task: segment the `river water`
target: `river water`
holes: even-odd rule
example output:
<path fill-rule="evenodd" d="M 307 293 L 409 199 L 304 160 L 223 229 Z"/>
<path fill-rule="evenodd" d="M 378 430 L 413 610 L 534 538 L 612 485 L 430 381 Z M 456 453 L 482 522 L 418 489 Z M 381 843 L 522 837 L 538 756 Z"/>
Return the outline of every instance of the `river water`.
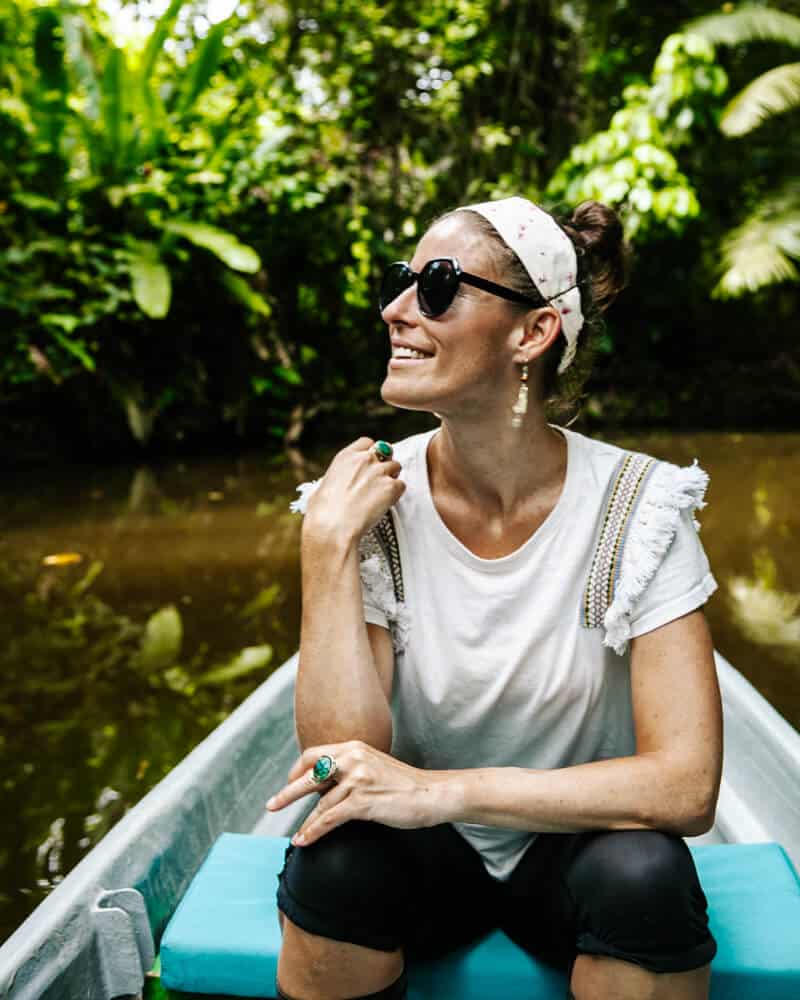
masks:
<path fill-rule="evenodd" d="M 29 471 L 0 487 L 5 529 L 0 537 L 0 759 L 0 936 L 6 937 L 120 817 L 279 664 L 297 649 L 300 617 L 299 538 L 301 518 L 287 510 L 298 482 L 320 476 L 341 444 L 322 452 L 175 461 L 149 466 Z M 711 476 L 700 534 L 720 588 L 705 606 L 716 646 L 794 726 L 800 728 L 800 442 L 800 434 L 701 433 L 602 434 L 608 440 L 684 465 L 696 458 Z"/>

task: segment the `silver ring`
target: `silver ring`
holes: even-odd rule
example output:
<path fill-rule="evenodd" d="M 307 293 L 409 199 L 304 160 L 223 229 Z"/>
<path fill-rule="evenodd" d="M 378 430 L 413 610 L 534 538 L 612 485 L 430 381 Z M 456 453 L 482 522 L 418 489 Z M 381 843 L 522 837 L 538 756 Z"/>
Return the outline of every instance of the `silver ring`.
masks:
<path fill-rule="evenodd" d="M 391 444 L 382 440 L 375 441 L 373 448 L 373 452 L 376 456 L 380 462 L 389 461 L 393 456 L 393 448 Z"/>

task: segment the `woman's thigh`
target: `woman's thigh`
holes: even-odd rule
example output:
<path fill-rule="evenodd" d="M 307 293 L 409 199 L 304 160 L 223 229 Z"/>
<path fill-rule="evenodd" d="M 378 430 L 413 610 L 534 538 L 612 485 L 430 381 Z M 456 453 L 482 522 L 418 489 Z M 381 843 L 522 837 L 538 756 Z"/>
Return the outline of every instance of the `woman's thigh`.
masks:
<path fill-rule="evenodd" d="M 422 958 L 446 953 L 481 936 L 498 923 L 497 889 L 478 855 L 450 824 L 404 831 L 369 821 L 353 820 L 333 830 L 307 847 L 288 846 L 277 894 L 279 908 L 294 923 L 313 934 L 388 951 L 402 947 L 407 955 Z"/>
<path fill-rule="evenodd" d="M 707 965 L 717 950 L 708 926 L 707 904 L 689 849 L 681 837 L 652 830 L 624 830 L 538 835 L 506 884 L 507 901 L 501 926 L 523 948 L 568 971 L 579 953 L 602 955 L 634 963 L 654 972 L 681 972 Z"/>

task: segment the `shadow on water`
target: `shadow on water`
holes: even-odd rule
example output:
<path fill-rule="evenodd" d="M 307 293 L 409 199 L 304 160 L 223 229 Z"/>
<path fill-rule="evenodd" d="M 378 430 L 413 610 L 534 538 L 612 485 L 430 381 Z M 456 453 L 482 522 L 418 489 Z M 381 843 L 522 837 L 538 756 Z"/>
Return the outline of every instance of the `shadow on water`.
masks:
<path fill-rule="evenodd" d="M 300 612 L 299 517 L 287 509 L 298 482 L 321 476 L 339 445 L 318 453 L 194 460 L 141 468 L 81 469 L 0 489 L 6 529 L 0 543 L 0 652 L 2 785 L 0 791 L 0 932 L 7 935 L 136 801 L 298 647 Z M 712 477 L 700 534 L 720 588 L 705 607 L 717 647 L 794 725 L 800 727 L 800 512 L 795 500 L 800 484 L 800 435 L 699 433 L 604 436 L 609 440 L 685 465 L 696 457 Z"/>

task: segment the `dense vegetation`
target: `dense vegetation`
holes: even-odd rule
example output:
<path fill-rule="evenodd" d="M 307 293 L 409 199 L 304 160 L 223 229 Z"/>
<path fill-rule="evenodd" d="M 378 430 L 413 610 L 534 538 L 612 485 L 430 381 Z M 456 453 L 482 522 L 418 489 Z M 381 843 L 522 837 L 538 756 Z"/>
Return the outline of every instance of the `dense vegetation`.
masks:
<path fill-rule="evenodd" d="M 386 261 L 407 255 L 430 217 L 463 201 L 519 192 L 561 209 L 591 196 L 620 206 L 638 255 L 633 284 L 610 313 L 600 359 L 583 407 L 588 420 L 676 426 L 784 426 L 792 423 L 800 395 L 800 355 L 791 319 L 797 310 L 800 207 L 797 184 L 800 3 L 741 8 L 687 0 L 663 8 L 632 0 L 571 3 L 447 0 L 431 6 L 361 0 L 227 4 L 174 1 L 165 5 L 0 0 L 0 394 L 6 458 L 228 445 L 237 439 L 278 444 L 374 421 L 384 409 L 378 391 L 388 353 L 373 299 L 377 277 Z"/>

